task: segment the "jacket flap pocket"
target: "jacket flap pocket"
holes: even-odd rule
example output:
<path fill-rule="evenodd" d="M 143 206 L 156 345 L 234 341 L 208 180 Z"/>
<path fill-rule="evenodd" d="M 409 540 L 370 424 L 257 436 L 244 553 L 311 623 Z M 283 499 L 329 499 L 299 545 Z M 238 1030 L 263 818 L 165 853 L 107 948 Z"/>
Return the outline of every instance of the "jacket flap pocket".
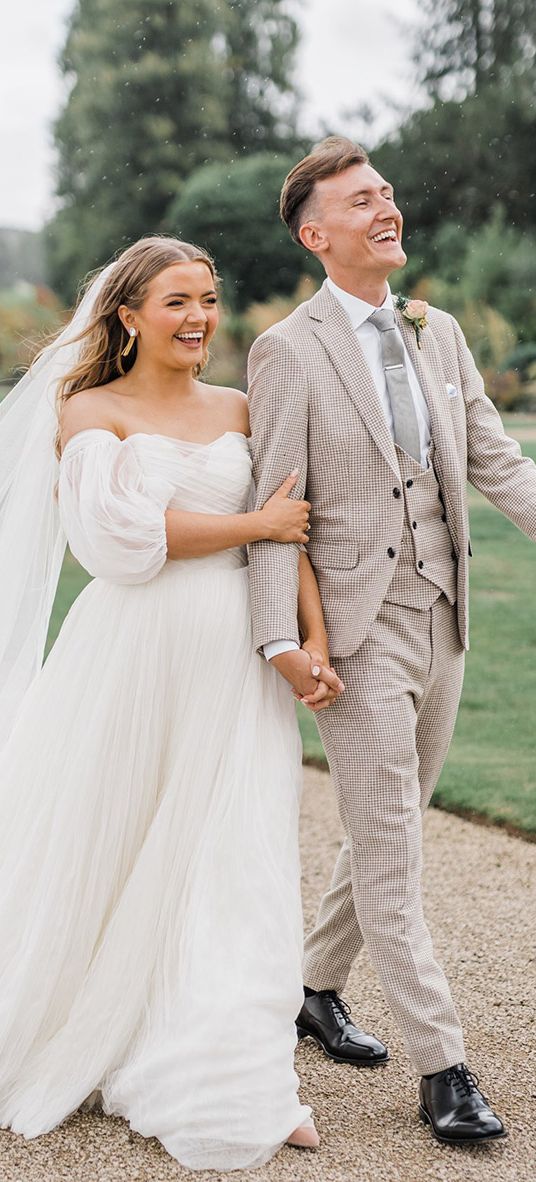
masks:
<path fill-rule="evenodd" d="M 320 568 L 350 569 L 356 566 L 359 560 L 359 550 L 354 538 L 335 538 L 331 536 L 321 537 L 315 535 L 311 539 L 306 548 L 312 563 Z"/>

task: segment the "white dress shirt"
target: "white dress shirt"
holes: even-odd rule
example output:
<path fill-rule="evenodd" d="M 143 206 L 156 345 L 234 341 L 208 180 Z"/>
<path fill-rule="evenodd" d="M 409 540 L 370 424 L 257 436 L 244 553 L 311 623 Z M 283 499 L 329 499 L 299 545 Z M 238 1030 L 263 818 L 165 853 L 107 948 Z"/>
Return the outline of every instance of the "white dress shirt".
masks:
<path fill-rule="evenodd" d="M 385 372 L 382 365 L 380 332 L 367 320 L 377 308 L 370 304 L 338 287 L 328 277 L 327 286 L 346 312 L 364 355 L 380 398 L 382 406 L 392 437 L 394 438 L 393 419 L 387 387 Z M 425 470 L 428 466 L 428 453 L 431 438 L 429 412 L 410 358 L 397 325 L 395 329 L 404 350 L 404 356 L 411 392 L 413 396 L 419 432 L 421 455 L 421 465 Z M 381 308 L 393 310 L 393 296 L 387 285 L 387 294 Z"/>
<path fill-rule="evenodd" d="M 393 417 L 387 387 L 385 372 L 382 365 L 380 332 L 368 321 L 371 315 L 377 308 L 339 287 L 328 277 L 327 285 L 348 316 L 352 328 L 355 333 L 376 387 L 390 432 L 394 439 Z M 421 465 L 425 470 L 428 466 L 428 453 L 431 440 L 429 411 L 410 358 L 397 325 L 395 329 L 403 346 L 405 362 L 411 391 L 414 401 L 419 433 L 421 456 Z M 283 652 L 298 650 L 298 645 L 292 640 L 277 640 L 264 645 L 264 655 L 268 661 Z M 387 285 L 387 295 L 381 307 L 385 309 L 393 309 L 393 296 Z"/>

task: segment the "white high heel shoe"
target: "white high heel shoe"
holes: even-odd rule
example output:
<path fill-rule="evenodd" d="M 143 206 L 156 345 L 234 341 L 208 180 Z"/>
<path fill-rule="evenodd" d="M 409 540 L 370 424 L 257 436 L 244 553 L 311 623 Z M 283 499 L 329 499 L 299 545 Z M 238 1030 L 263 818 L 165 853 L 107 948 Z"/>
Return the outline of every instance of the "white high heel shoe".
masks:
<path fill-rule="evenodd" d="M 313 1150 L 318 1148 L 320 1144 L 320 1138 L 312 1118 L 307 1118 L 304 1122 L 293 1131 L 287 1139 L 287 1144 L 293 1147 Z"/>

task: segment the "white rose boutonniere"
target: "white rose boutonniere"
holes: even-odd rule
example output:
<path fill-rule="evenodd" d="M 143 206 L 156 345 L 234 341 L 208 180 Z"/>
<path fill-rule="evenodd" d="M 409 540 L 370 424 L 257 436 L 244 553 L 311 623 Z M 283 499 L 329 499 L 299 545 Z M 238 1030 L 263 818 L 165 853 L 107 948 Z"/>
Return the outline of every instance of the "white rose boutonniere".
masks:
<path fill-rule="evenodd" d="M 426 301 L 417 299 L 411 299 L 399 293 L 396 297 L 395 305 L 401 311 L 403 316 L 413 325 L 415 331 L 417 344 L 420 349 L 420 336 L 423 329 L 427 327 L 428 322 L 427 317 L 429 306 Z"/>

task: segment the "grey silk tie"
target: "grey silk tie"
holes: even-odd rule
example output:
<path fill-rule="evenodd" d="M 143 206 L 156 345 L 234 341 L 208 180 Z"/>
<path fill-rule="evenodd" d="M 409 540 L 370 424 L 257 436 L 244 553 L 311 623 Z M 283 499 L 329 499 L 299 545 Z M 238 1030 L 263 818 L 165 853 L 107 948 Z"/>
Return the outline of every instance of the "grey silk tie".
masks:
<path fill-rule="evenodd" d="M 399 335 L 396 330 L 396 321 L 394 311 L 389 309 L 377 309 L 368 319 L 380 334 L 382 364 L 385 372 L 387 389 L 393 417 L 395 442 L 407 453 L 420 463 L 421 459 L 420 439 L 416 412 L 406 367 L 403 345 Z"/>

